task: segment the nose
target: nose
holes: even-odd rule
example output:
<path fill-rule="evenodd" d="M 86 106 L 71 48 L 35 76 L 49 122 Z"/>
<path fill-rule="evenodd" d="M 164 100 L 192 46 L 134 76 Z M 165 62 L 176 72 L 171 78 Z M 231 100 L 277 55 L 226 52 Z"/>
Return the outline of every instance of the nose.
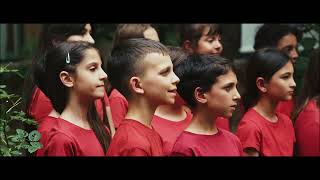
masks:
<path fill-rule="evenodd" d="M 86 35 L 84 40 L 90 43 L 94 44 L 95 42 L 93 38 L 89 32 L 87 35 Z"/>
<path fill-rule="evenodd" d="M 216 40 L 214 46 L 214 50 L 217 52 L 221 53 L 223 48 L 221 42 L 218 40 Z"/>
<path fill-rule="evenodd" d="M 290 83 L 290 88 L 295 89 L 296 88 L 296 84 L 292 76 Z"/>
<path fill-rule="evenodd" d="M 108 76 L 102 68 L 101 67 L 100 79 L 103 80 L 107 79 L 108 77 Z"/>
<path fill-rule="evenodd" d="M 172 71 L 173 72 L 173 76 L 172 80 L 173 84 L 178 84 L 180 81 L 179 77 Z"/>
<path fill-rule="evenodd" d="M 233 99 L 237 101 L 237 102 L 240 101 L 241 97 L 241 96 L 238 91 L 239 90 L 235 89 L 235 93 L 233 97 Z"/>

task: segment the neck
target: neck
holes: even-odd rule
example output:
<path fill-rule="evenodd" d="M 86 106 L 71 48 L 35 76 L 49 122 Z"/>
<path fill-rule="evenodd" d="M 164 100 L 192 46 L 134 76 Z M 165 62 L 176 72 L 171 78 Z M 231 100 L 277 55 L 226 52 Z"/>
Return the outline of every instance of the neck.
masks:
<path fill-rule="evenodd" d="M 217 133 L 218 131 L 215 124 L 215 120 L 217 117 L 217 115 L 211 112 L 204 106 L 199 106 L 195 108 L 192 120 L 190 125 L 189 126 L 186 130 L 197 134 L 212 135 Z"/>
<path fill-rule="evenodd" d="M 157 105 L 151 104 L 147 99 L 141 98 L 135 98 L 137 99 L 131 98 L 133 99 L 128 100 L 128 109 L 127 113 L 125 117 L 126 119 L 130 119 L 135 120 L 151 128 L 151 121 L 155 112 Z"/>
<path fill-rule="evenodd" d="M 176 122 L 181 121 L 185 119 L 187 115 L 183 107 L 178 105 L 174 104 L 172 105 L 161 105 L 157 107 L 155 114 L 156 115 L 165 119 Z"/>
<path fill-rule="evenodd" d="M 277 121 L 275 113 L 276 112 L 276 108 L 278 104 L 278 101 L 274 101 L 267 97 L 263 96 L 262 96 L 258 102 L 253 108 L 268 120 L 272 122 L 273 122 Z"/>
<path fill-rule="evenodd" d="M 91 129 L 87 119 L 88 109 L 90 101 L 87 99 L 80 99 L 76 94 L 72 93 L 71 92 L 67 103 L 65 108 L 61 114 L 61 116 L 60 117 L 67 121 L 77 125 L 83 128 L 87 129 Z"/>

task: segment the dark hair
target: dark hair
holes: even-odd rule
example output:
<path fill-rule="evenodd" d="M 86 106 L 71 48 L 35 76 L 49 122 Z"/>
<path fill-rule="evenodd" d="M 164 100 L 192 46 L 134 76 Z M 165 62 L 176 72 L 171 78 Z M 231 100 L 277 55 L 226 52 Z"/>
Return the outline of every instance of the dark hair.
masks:
<path fill-rule="evenodd" d="M 29 116 L 29 108 L 35 88 L 36 88 L 36 84 L 38 84 L 35 79 L 34 76 L 35 71 L 39 72 L 43 69 L 43 65 L 41 59 L 43 59 L 43 57 L 46 51 L 51 48 L 54 47 L 54 41 L 57 42 L 61 42 L 65 41 L 72 35 L 83 35 L 85 32 L 85 26 L 85 25 L 89 23 L 84 24 L 46 24 L 44 25 L 39 39 L 38 50 L 38 51 L 33 59 L 29 70 L 27 73 L 24 84 L 23 101 L 23 109 Z"/>
<path fill-rule="evenodd" d="M 169 51 L 169 55 L 171 59 L 173 64 L 173 68 L 174 68 L 182 62 L 187 58 L 188 54 L 187 52 L 183 50 L 183 48 L 176 46 L 165 46 L 167 47 Z"/>
<path fill-rule="evenodd" d="M 306 70 L 304 78 L 304 83 L 302 91 L 300 96 L 296 99 L 294 111 L 292 113 L 292 120 L 295 121 L 299 114 L 302 110 L 307 104 L 308 101 L 314 98 L 315 98 L 318 107 L 320 107 L 320 72 L 319 74 L 320 66 L 320 62 L 319 58 L 320 54 L 319 52 L 319 48 L 314 50 L 310 53 L 310 58 L 307 70 Z"/>
<path fill-rule="evenodd" d="M 247 91 L 244 96 L 242 96 L 244 106 L 246 111 L 251 107 L 255 105 L 257 102 L 259 98 L 259 91 L 256 85 L 256 80 L 259 76 L 260 77 L 264 78 L 264 80 L 269 81 L 275 73 L 279 70 L 289 62 L 289 56 L 285 53 L 275 48 L 265 48 L 257 51 L 253 53 L 249 59 L 249 60 L 247 68 L 247 73 L 246 78 L 247 76 L 246 87 Z"/>
<path fill-rule="evenodd" d="M 61 71 L 66 71 L 70 73 L 75 73 L 78 64 L 82 61 L 85 56 L 86 50 L 91 49 L 95 49 L 99 54 L 101 58 L 101 56 L 97 48 L 95 48 L 92 44 L 84 42 L 64 42 L 55 47 L 49 50 L 44 57 L 43 61 L 45 70 L 44 73 L 35 73 L 38 75 L 42 75 L 44 78 L 37 77 L 39 83 L 39 87 L 47 96 L 51 100 L 53 107 L 57 112 L 61 114 L 65 108 L 67 103 L 68 97 L 68 88 L 64 86 L 60 79 L 59 75 Z M 87 117 L 89 123 L 105 152 L 109 145 L 111 138 L 107 133 L 104 124 L 110 129 L 107 117 L 105 111 L 103 111 L 103 120 L 101 120 L 98 114 L 93 100 L 89 106 Z M 70 63 L 66 63 L 66 58 L 69 52 Z M 47 81 L 43 82 L 44 79 Z M 100 100 L 103 101 L 103 98 Z"/>
<path fill-rule="evenodd" d="M 209 28 L 208 36 L 212 36 L 217 34 L 221 34 L 221 30 L 219 25 L 217 24 L 182 24 L 178 26 L 178 32 L 180 39 L 180 44 L 182 45 L 184 41 L 189 40 L 194 47 L 196 47 L 198 42 L 200 39 L 202 35 L 205 28 Z"/>
<path fill-rule="evenodd" d="M 276 47 L 280 39 L 289 34 L 291 34 L 295 35 L 298 41 L 302 38 L 302 32 L 298 30 L 298 28 L 291 26 L 287 24 L 265 24 L 260 27 L 255 36 L 255 38 L 254 49 L 257 50 L 262 48 L 271 47 Z"/>
<path fill-rule="evenodd" d="M 117 46 L 120 42 L 121 41 L 126 40 L 132 38 L 144 38 L 144 32 L 148 29 L 153 27 L 149 24 L 119 24 L 116 29 L 113 39 L 113 47 Z"/>
<path fill-rule="evenodd" d="M 121 94 L 128 98 L 131 94 L 128 86 L 129 80 L 132 76 L 140 75 L 144 73 L 145 70 L 142 67 L 143 60 L 148 54 L 153 53 L 157 53 L 165 55 L 169 55 L 168 49 L 164 45 L 159 42 L 147 39 L 141 38 L 132 38 L 134 39 L 129 39 L 120 43 L 112 49 L 110 61 L 108 61 L 107 68 L 108 77 L 109 81 L 113 87 L 117 89 Z"/>
<path fill-rule="evenodd" d="M 194 92 L 197 87 L 200 87 L 203 92 L 209 91 L 214 83 L 215 83 L 218 76 L 228 73 L 230 70 L 234 70 L 233 66 L 230 60 L 220 56 L 195 54 L 190 56 L 178 66 L 174 69 L 176 74 L 180 79 L 180 81 L 177 85 L 178 92 L 181 97 L 192 107 L 196 107 L 196 101 L 194 97 Z"/>

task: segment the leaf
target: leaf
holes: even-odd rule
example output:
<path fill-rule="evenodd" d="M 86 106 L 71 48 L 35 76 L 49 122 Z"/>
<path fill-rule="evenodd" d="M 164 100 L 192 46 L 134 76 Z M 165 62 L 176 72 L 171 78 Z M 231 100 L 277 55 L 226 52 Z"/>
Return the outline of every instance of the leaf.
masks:
<path fill-rule="evenodd" d="M 17 155 L 16 156 L 18 155 L 22 155 L 22 153 L 18 151 L 11 151 L 12 156 L 13 155 Z"/>
<path fill-rule="evenodd" d="M 5 156 L 11 156 L 10 152 L 10 148 L 9 150 L 6 146 L 2 146 L 0 149 L 2 155 Z"/>
<path fill-rule="evenodd" d="M 304 48 L 304 51 L 308 51 L 312 49 L 314 46 L 316 42 L 317 41 L 313 38 L 307 37 L 305 38 L 303 38 L 300 43 Z"/>
<path fill-rule="evenodd" d="M 29 154 L 30 153 L 33 153 L 38 149 L 32 146 L 29 146 L 28 149 Z"/>
<path fill-rule="evenodd" d="M 38 142 L 30 142 L 31 146 L 32 146 L 38 149 L 42 148 L 42 144 Z"/>
<path fill-rule="evenodd" d="M 30 141 L 37 141 L 41 138 L 41 134 L 36 130 L 33 130 L 33 131 L 29 133 L 29 137 L 28 137 Z"/>
<path fill-rule="evenodd" d="M 21 144 L 21 148 L 27 149 L 31 146 L 27 144 L 23 144 L 22 146 Z"/>
<path fill-rule="evenodd" d="M 21 129 L 16 129 L 17 135 L 21 137 L 27 137 L 28 135 L 28 134 L 25 130 Z"/>

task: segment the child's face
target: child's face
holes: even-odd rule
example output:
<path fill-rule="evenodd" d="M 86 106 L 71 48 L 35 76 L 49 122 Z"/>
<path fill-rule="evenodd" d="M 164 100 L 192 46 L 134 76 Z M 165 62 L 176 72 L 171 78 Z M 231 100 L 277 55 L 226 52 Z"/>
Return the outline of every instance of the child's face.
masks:
<path fill-rule="evenodd" d="M 199 40 L 197 44 L 197 47 L 195 47 L 194 52 L 200 54 L 207 54 L 220 55 L 222 52 L 223 48 L 221 42 L 221 36 L 218 34 L 212 36 L 208 36 L 209 28 L 207 28 L 209 27 L 205 28 L 200 39 Z"/>
<path fill-rule="evenodd" d="M 292 34 L 288 34 L 288 35 L 282 37 L 279 41 L 277 46 L 278 48 L 279 49 L 286 52 L 290 57 L 293 63 L 295 63 L 299 55 L 298 56 L 297 47 L 297 40 L 296 36 Z"/>
<path fill-rule="evenodd" d="M 159 40 L 158 34 L 154 28 L 151 27 L 147 29 L 143 32 L 145 38 L 148 39 L 156 41 L 160 41 Z"/>
<path fill-rule="evenodd" d="M 72 35 L 66 40 L 70 42 L 77 41 L 83 41 L 88 42 L 94 44 L 95 42 L 91 35 L 92 29 L 90 24 L 86 24 L 84 28 L 85 28 L 85 33 L 82 35 Z"/>
<path fill-rule="evenodd" d="M 87 49 L 85 52 L 85 56 L 83 60 L 78 64 L 76 68 L 76 72 L 74 78 L 74 85 L 72 89 L 71 90 L 75 91 L 78 95 L 84 98 L 94 99 L 103 97 L 105 92 L 104 84 L 104 80 L 107 78 L 107 74 L 103 71 L 102 66 L 101 68 L 102 63 L 101 59 L 98 53 L 95 49 Z"/>
<path fill-rule="evenodd" d="M 231 117 L 233 112 L 235 111 L 237 104 L 241 97 L 237 90 L 236 86 L 237 84 L 237 78 L 235 74 L 232 70 L 229 70 L 229 72 L 223 75 L 218 76 L 216 82 L 214 83 L 209 91 L 205 93 L 205 96 L 207 100 L 208 107 L 210 111 L 215 113 L 218 116 L 226 117 L 227 118 Z"/>
<path fill-rule="evenodd" d="M 296 86 L 295 82 L 293 78 L 293 74 L 294 70 L 293 66 L 291 62 L 288 62 L 288 63 L 275 73 L 270 80 L 266 85 L 267 91 L 267 95 L 271 98 L 277 101 L 286 100 L 291 100 L 294 93 L 294 90 Z"/>
<path fill-rule="evenodd" d="M 175 102 L 175 98 L 177 94 L 176 89 L 177 89 L 176 84 L 180 81 L 173 71 L 173 66 L 170 58 L 168 55 L 164 56 L 158 53 L 150 53 L 144 58 L 143 67 L 145 71 L 140 79 L 141 79 L 141 86 L 144 91 L 144 95 L 149 99 L 156 105 L 167 104 L 172 104 Z"/>

